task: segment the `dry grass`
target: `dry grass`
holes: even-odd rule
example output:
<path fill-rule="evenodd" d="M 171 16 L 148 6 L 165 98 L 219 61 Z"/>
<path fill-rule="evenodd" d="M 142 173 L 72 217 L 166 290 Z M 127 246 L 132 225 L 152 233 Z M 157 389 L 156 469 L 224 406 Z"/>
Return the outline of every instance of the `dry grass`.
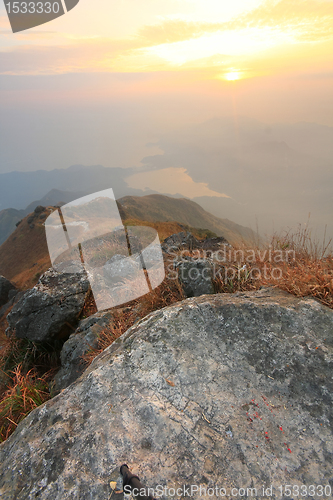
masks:
<path fill-rule="evenodd" d="M 217 276 L 215 281 L 216 291 L 220 293 L 227 292 L 254 290 L 264 285 L 275 286 L 292 294 L 299 297 L 312 296 L 328 307 L 333 308 L 333 256 L 331 246 L 331 241 L 319 243 L 312 238 L 310 230 L 306 227 L 295 232 L 286 232 L 282 236 L 274 235 L 270 243 L 263 247 L 250 250 L 249 248 L 243 247 L 233 250 L 221 266 L 221 277 Z"/>
<path fill-rule="evenodd" d="M 295 233 L 288 232 L 281 236 L 275 235 L 269 244 L 260 247 L 250 248 L 244 245 L 226 252 L 224 262 L 215 262 L 215 269 L 216 275 L 214 281 L 216 293 L 233 293 L 239 291 L 253 291 L 258 289 L 262 286 L 275 286 L 300 297 L 311 296 L 319 300 L 326 305 L 333 308 L 333 256 L 329 246 L 331 242 L 319 244 L 312 239 L 309 230 L 305 228 Z M 114 322 L 101 331 L 98 349 L 93 349 L 84 357 L 85 361 L 89 363 L 101 352 L 110 345 L 139 319 L 144 317 L 151 312 L 185 299 L 180 283 L 177 279 L 165 279 L 161 285 L 141 298 L 130 303 L 123 309 L 115 309 Z M 208 253 L 202 250 L 186 251 L 180 252 L 183 257 L 205 258 Z M 167 261 L 167 268 L 171 261 Z"/>
<path fill-rule="evenodd" d="M 48 390 L 48 378 L 47 374 L 42 377 L 38 376 L 36 371 L 32 369 L 25 374 L 22 370 L 22 366 L 18 365 L 13 372 L 10 378 L 10 383 L 7 388 L 0 396 L 0 442 L 5 441 L 16 428 L 19 422 L 25 418 L 31 411 L 52 397 Z"/>
<path fill-rule="evenodd" d="M 215 289 L 217 293 L 255 290 L 264 285 L 272 285 L 287 291 L 297 296 L 312 296 L 333 309 L 333 255 L 329 244 L 324 241 L 320 244 L 312 239 L 309 229 L 305 228 L 295 233 L 288 232 L 281 236 L 275 235 L 269 244 L 250 248 L 244 245 L 226 252 L 223 261 L 215 259 L 216 270 Z M 17 425 L 28 413 L 51 397 L 50 390 L 50 383 L 59 361 L 58 357 L 60 346 L 45 347 L 29 341 L 5 336 L 7 324 L 4 320 L 0 325 L 0 413 L 0 440 L 5 440 L 15 429 Z M 124 306 L 112 309 L 113 318 L 109 325 L 101 330 L 97 347 L 84 356 L 84 361 L 88 364 L 100 353 L 131 327 L 136 322 L 150 313 L 184 299 L 183 292 L 178 280 L 166 278 L 156 289 Z M 80 317 L 86 317 L 96 312 L 96 305 L 90 291 Z M 199 258 L 205 258 L 204 251 L 188 251 L 181 254 Z M 166 233 L 174 229 L 168 226 Z M 51 365 L 53 371 L 48 371 Z"/>
<path fill-rule="evenodd" d="M 0 442 L 4 441 L 15 429 L 17 425 L 28 413 L 41 404 L 52 397 L 51 390 L 51 382 L 59 363 L 59 346 L 54 345 L 43 346 L 24 339 L 17 339 L 14 335 L 8 336 L 4 334 L 7 324 L 5 319 L 0 324 L 0 438 Z"/>
<path fill-rule="evenodd" d="M 281 278 L 277 282 L 278 287 L 300 297 L 311 296 L 315 298 L 328 307 L 333 308 L 333 255 L 331 247 L 331 240 L 320 243 L 312 238 L 310 230 L 307 227 L 295 233 L 287 232 L 281 237 L 274 236 L 272 242 L 272 248 L 281 249 L 286 249 L 293 252 L 295 257 L 292 262 L 284 262 L 281 266 Z M 268 279 L 266 284 L 273 284 L 273 279 Z"/>

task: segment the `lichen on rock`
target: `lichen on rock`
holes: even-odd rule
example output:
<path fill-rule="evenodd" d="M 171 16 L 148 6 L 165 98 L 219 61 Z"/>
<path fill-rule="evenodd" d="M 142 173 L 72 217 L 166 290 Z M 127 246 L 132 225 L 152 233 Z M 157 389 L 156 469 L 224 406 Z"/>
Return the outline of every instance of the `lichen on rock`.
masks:
<path fill-rule="evenodd" d="M 232 488 L 258 488 L 258 498 L 262 496 L 262 485 L 273 486 L 273 498 L 281 498 L 278 485 L 330 485 L 332 489 L 333 434 L 333 311 L 310 298 L 301 299 L 273 289 L 263 289 L 256 292 L 212 295 L 189 299 L 155 312 L 140 321 L 97 357 L 81 377 L 57 396 L 32 412 L 0 448 L 0 497 L 5 500 L 38 498 L 42 500 L 91 499 L 109 498 L 111 491 L 109 485 L 111 475 L 124 461 L 151 489 L 160 485 L 173 488 L 194 484 L 207 488 L 224 487 L 229 495 Z"/>

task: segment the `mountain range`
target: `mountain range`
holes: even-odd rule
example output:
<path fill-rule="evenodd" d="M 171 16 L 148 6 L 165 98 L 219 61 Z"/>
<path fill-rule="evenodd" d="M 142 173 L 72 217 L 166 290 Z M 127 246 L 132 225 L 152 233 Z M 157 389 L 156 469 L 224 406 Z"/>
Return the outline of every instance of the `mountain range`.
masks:
<path fill-rule="evenodd" d="M 238 225 L 226 219 L 221 219 L 207 212 L 197 204 L 187 199 L 178 199 L 154 194 L 141 197 L 126 196 L 117 201 L 120 215 L 123 222 L 126 226 L 141 225 L 151 226 L 157 230 L 161 241 L 172 234 L 183 231 L 191 231 L 196 237 L 201 238 L 216 236 L 224 236 L 229 243 L 237 244 L 256 240 L 256 236 L 251 229 Z M 29 288 L 37 281 L 40 275 L 51 266 L 46 239 L 44 221 L 55 208 L 46 206 L 44 209 L 40 208 L 23 218 L 13 232 L 0 247 L 0 274 L 11 280 L 20 288 Z"/>

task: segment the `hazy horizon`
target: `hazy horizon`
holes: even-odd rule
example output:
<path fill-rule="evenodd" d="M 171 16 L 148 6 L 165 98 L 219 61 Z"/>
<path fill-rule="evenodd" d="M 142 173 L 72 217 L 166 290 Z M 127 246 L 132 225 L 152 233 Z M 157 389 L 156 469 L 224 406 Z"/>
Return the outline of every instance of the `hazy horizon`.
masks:
<path fill-rule="evenodd" d="M 333 235 L 332 219 L 333 199 L 331 192 L 333 178 L 333 2 L 309 0 L 236 0 L 232 5 L 212 0 L 172 0 L 168 2 L 144 0 L 138 4 L 126 0 L 117 5 L 105 0 L 96 0 L 93 10 L 88 0 L 80 0 L 79 4 L 66 15 L 37 28 L 12 34 L 3 4 L 0 8 L 0 172 L 65 169 L 76 164 L 128 169 L 127 181 L 129 188 L 148 189 L 166 194 L 187 196 L 220 217 L 254 228 L 257 222 L 262 233 L 306 223 L 309 214 L 314 229 L 321 235 L 327 224 L 329 235 Z"/>

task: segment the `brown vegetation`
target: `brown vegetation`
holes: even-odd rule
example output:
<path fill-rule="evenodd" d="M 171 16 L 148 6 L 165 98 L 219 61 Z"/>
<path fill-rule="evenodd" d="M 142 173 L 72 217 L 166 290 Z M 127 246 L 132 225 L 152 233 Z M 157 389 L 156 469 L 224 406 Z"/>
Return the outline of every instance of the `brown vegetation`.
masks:
<path fill-rule="evenodd" d="M 220 273 L 215 275 L 215 289 L 217 293 L 255 290 L 264 285 L 276 286 L 297 296 L 311 296 L 333 309 L 333 255 L 328 244 L 324 242 L 320 245 L 312 240 L 310 231 L 306 228 L 295 233 L 286 233 L 282 236 L 274 236 L 271 242 L 264 247 L 250 248 L 246 246 L 229 247 L 230 253 L 226 252 L 224 260 L 215 262 Z M 52 396 L 51 381 L 59 362 L 59 351 L 61 346 L 42 346 L 29 341 L 5 336 L 6 322 L 4 319 L 0 324 L 0 390 L 0 440 L 6 439 L 15 429 L 18 423 L 34 408 Z M 94 358 L 139 320 L 151 312 L 184 299 L 183 293 L 178 281 L 174 279 L 165 279 L 161 285 L 146 295 L 122 307 L 114 309 L 112 322 L 100 332 L 98 347 L 90 351 L 83 359 L 88 365 Z M 164 236 L 185 229 L 176 223 L 150 223 L 154 228 Z M 91 291 L 89 291 L 80 318 L 86 317 L 97 311 Z M 129 220 L 128 225 L 142 224 L 142 221 Z M 186 252 L 186 254 L 198 258 L 198 251 Z"/>
<path fill-rule="evenodd" d="M 99 337 L 97 348 L 92 349 L 84 356 L 84 360 L 87 364 L 91 363 L 93 359 L 138 321 L 154 311 L 180 301 L 184 299 L 184 295 L 178 280 L 164 280 L 161 285 L 142 297 L 131 302 L 124 308 L 115 309 L 112 322 L 106 327 L 101 330 Z"/>
<path fill-rule="evenodd" d="M 216 291 L 220 293 L 227 292 L 254 290 L 264 286 L 275 286 L 292 294 L 299 297 L 312 296 L 328 307 L 333 308 L 333 256 L 331 248 L 331 241 L 320 243 L 312 239 L 310 230 L 306 227 L 293 233 L 289 231 L 281 236 L 274 235 L 270 244 L 263 248 L 257 247 L 251 255 L 246 247 L 235 249 L 230 253 L 231 257 L 239 257 L 227 260 L 222 266 L 235 270 L 235 275 L 230 270 L 230 279 L 225 279 L 225 273 L 215 279 Z"/>

